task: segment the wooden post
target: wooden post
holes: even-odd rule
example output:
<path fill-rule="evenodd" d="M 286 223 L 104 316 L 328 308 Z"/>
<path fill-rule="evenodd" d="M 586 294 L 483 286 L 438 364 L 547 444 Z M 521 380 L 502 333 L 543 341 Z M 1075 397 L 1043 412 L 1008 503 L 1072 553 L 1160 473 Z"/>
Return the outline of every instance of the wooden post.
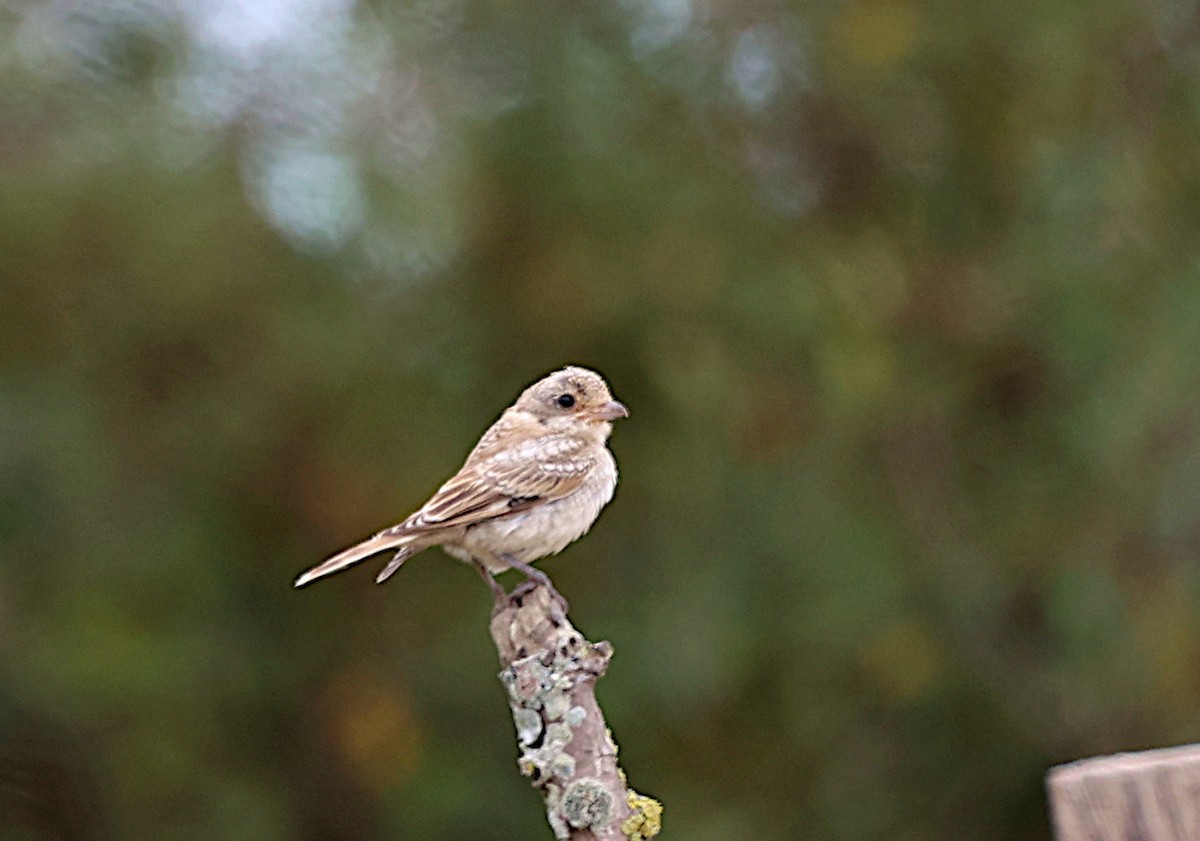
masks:
<path fill-rule="evenodd" d="M 1057 841 L 1200 841 L 1200 744 L 1088 759 L 1050 769 L 1047 783 Z"/>

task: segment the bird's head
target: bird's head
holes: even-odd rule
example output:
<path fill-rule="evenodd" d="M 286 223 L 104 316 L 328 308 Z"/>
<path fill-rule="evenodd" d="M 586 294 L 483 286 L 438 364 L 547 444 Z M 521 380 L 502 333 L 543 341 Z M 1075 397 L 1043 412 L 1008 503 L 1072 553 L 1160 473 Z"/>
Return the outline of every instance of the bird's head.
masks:
<path fill-rule="evenodd" d="M 571 366 L 553 372 L 527 388 L 518 399 L 514 408 L 532 415 L 544 427 L 553 431 L 577 429 L 595 429 L 606 436 L 611 429 L 611 421 L 629 416 L 628 408 L 614 399 L 606 381 L 596 372 L 579 367 Z"/>

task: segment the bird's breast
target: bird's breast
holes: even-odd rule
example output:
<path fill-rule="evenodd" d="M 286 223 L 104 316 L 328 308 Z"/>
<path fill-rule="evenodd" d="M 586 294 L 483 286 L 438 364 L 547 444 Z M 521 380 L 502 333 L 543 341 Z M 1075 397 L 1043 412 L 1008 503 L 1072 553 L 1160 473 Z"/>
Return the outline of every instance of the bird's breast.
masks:
<path fill-rule="evenodd" d="M 460 544 L 465 553 L 480 559 L 495 572 L 508 568 L 495 556 L 509 554 L 524 562 L 530 562 L 559 552 L 587 532 L 603 508 L 613 497 L 617 480 L 615 461 L 604 447 L 591 473 L 578 489 L 567 496 L 474 525 L 463 534 Z M 460 558 L 459 552 L 451 552 Z"/>

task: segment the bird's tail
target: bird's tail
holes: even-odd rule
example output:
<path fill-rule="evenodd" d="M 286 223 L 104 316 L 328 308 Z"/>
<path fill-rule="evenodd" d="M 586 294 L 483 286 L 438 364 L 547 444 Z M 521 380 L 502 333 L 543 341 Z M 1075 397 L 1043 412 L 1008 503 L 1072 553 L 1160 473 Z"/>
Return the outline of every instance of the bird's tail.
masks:
<path fill-rule="evenodd" d="M 396 571 L 408 556 L 413 553 L 414 548 L 408 545 L 413 536 L 402 534 L 398 535 L 390 530 L 376 535 L 333 556 L 299 576 L 295 582 L 295 587 L 301 587 L 317 579 L 340 571 L 374 554 L 390 549 L 399 547 L 399 551 L 376 579 L 380 583 Z"/>

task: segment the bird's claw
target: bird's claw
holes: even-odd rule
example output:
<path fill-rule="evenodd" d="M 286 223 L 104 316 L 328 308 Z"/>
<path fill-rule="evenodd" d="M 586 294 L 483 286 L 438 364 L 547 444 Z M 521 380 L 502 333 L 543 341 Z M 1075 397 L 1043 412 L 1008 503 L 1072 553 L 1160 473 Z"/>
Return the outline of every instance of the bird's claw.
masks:
<path fill-rule="evenodd" d="M 545 587 L 551 600 L 560 608 L 562 615 L 566 616 L 569 609 L 569 603 L 553 585 L 548 578 L 543 581 L 532 578 L 528 578 L 517 586 L 508 597 L 508 601 L 519 605 L 521 601 L 539 587 Z"/>
<path fill-rule="evenodd" d="M 546 573 L 524 562 L 518 560 L 511 555 L 505 554 L 499 557 L 511 568 L 518 570 L 526 576 L 526 581 L 519 585 L 508 598 L 510 602 L 517 602 L 540 586 L 545 588 L 552 601 L 556 603 L 561 610 L 562 618 L 566 617 L 569 607 L 567 600 L 559 593 Z"/>

